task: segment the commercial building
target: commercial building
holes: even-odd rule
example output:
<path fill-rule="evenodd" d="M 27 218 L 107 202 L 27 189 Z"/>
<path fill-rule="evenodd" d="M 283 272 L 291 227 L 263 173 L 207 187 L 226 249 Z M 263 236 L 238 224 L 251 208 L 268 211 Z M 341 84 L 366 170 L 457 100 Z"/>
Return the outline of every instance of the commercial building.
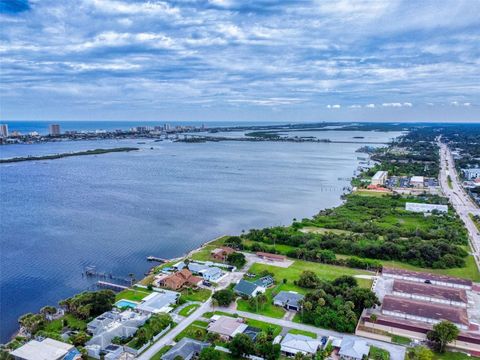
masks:
<path fill-rule="evenodd" d="M 300 311 L 301 307 L 300 303 L 302 299 L 303 301 L 304 296 L 295 292 L 291 291 L 280 291 L 273 299 L 273 301 L 274 305 L 283 307 L 284 308 L 288 310 Z"/>
<path fill-rule="evenodd" d="M 0 137 L 7 137 L 9 136 L 8 125 L 6 124 L 0 124 Z"/>
<path fill-rule="evenodd" d="M 56 124 L 50 124 L 49 127 L 49 134 L 52 136 L 57 136 L 61 134 L 60 127 L 60 125 Z"/>
<path fill-rule="evenodd" d="M 411 320 L 435 324 L 444 320 L 450 321 L 456 325 L 461 329 L 468 329 L 469 324 L 467 311 L 462 308 L 424 302 L 420 301 L 399 298 L 389 295 L 388 295 L 383 298 L 382 309 L 382 314 L 401 318 Z"/>
<path fill-rule="evenodd" d="M 480 177 L 480 168 L 469 168 L 467 169 L 463 169 L 461 170 L 466 180 L 472 180 Z"/>
<path fill-rule="evenodd" d="M 425 180 L 423 176 L 412 176 L 410 180 L 410 185 L 415 188 L 424 188 L 425 184 Z"/>
<path fill-rule="evenodd" d="M 377 186 L 381 186 L 385 185 L 385 183 L 388 177 L 388 172 L 386 171 L 377 171 L 374 175 L 371 180 L 371 185 Z"/>
<path fill-rule="evenodd" d="M 450 287 L 471 290 L 472 288 L 472 282 L 471 280 L 441 275 L 423 272 L 419 272 L 395 268 L 387 267 L 383 267 L 382 271 L 382 275 L 387 278 L 400 279 L 415 282 L 429 283 L 434 285 Z"/>
<path fill-rule="evenodd" d="M 297 334 L 293 334 L 287 333 L 283 339 L 280 344 L 281 346 L 281 353 L 286 356 L 294 357 L 297 353 L 301 353 L 305 355 L 314 355 L 317 351 L 321 344 L 319 340 L 303 335 Z"/>
<path fill-rule="evenodd" d="M 81 359 L 81 355 L 73 345 L 69 344 L 49 338 L 46 338 L 41 341 L 35 340 L 30 341 L 10 353 L 15 359 L 20 360 L 62 360 L 69 356 L 69 359 Z"/>
<path fill-rule="evenodd" d="M 198 357 L 198 356 L 204 348 L 209 347 L 210 343 L 198 341 L 190 338 L 185 338 L 182 339 L 161 357 L 161 360 L 173 360 L 181 358 L 181 359 L 188 360 Z"/>
<path fill-rule="evenodd" d="M 407 202 L 405 206 L 405 210 L 413 212 L 430 213 L 434 211 L 435 211 L 443 213 L 447 213 L 448 211 L 448 206 L 446 205 L 433 204 L 421 203 L 415 203 Z"/>
<path fill-rule="evenodd" d="M 396 296 L 410 299 L 436 303 L 455 306 L 466 308 L 468 303 L 468 297 L 465 289 L 450 288 L 429 284 L 399 280 L 394 280 L 392 294 Z"/>
<path fill-rule="evenodd" d="M 263 252 L 257 252 L 256 255 L 261 258 L 265 260 L 272 261 L 285 261 L 286 257 L 287 256 L 282 255 L 269 253 Z"/>

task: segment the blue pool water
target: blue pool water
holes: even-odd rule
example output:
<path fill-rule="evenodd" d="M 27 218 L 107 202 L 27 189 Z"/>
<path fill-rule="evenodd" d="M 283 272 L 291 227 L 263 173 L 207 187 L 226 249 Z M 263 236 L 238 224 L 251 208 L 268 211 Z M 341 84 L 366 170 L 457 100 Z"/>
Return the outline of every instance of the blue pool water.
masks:
<path fill-rule="evenodd" d="M 137 307 L 137 304 L 134 302 L 126 300 L 118 300 L 115 305 L 119 308 L 123 308 L 128 307 L 133 309 Z"/>

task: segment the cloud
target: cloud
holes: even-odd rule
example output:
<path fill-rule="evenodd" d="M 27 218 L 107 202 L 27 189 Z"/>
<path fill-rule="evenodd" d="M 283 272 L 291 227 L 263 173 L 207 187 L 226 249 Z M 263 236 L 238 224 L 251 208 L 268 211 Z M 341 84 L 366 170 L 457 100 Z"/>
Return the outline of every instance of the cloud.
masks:
<path fill-rule="evenodd" d="M 216 117 L 223 120 L 233 107 L 238 116 L 275 120 L 281 114 L 268 111 L 276 107 L 292 110 L 287 115 L 300 121 L 310 117 L 340 118 L 345 112 L 332 109 L 383 109 L 378 111 L 359 111 L 369 120 L 381 113 L 409 117 L 419 111 L 433 111 L 446 104 L 449 110 L 472 114 L 479 112 L 474 100 L 480 98 L 480 51 L 478 45 L 480 37 L 480 3 L 467 0 L 447 0 L 440 4 L 436 2 L 341 0 L 334 2 L 281 0 L 204 0 L 200 1 L 134 0 L 0 0 L 0 32 L 2 116 L 8 119 L 24 117 L 27 103 L 32 110 L 42 106 L 42 116 L 49 118 L 73 118 L 85 111 L 91 119 L 105 116 L 138 118 L 174 116 L 183 112 L 188 119 Z M 415 104 L 436 104 L 429 107 Z"/>

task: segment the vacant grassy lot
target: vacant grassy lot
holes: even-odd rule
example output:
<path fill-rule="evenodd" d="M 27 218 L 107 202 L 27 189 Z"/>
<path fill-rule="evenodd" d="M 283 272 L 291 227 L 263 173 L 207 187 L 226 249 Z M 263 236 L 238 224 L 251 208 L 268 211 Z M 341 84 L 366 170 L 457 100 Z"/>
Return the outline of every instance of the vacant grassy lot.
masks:
<path fill-rule="evenodd" d="M 181 291 L 181 296 L 184 300 L 189 301 L 196 301 L 205 302 L 211 296 L 211 292 L 210 290 L 201 288 L 196 290 L 190 289 L 185 289 Z"/>
<path fill-rule="evenodd" d="M 307 270 L 312 271 L 315 273 L 322 279 L 331 281 L 340 276 L 345 275 L 353 276 L 362 274 L 367 275 L 372 275 L 368 271 L 361 270 L 338 266 L 331 265 L 300 260 L 296 260 L 290 267 L 286 268 L 276 267 L 276 266 L 257 263 L 253 264 L 249 271 L 252 273 L 258 274 L 262 271 L 266 270 L 274 274 L 274 277 L 277 283 L 282 283 L 284 278 L 287 280 L 287 284 L 293 288 L 289 289 L 303 293 L 302 289 L 295 286 L 293 281 L 297 280 L 302 272 Z M 360 287 L 370 288 L 371 284 L 371 280 L 357 279 Z"/>
<path fill-rule="evenodd" d="M 476 360 L 480 359 L 479 357 L 477 357 L 469 356 L 463 353 L 459 352 L 446 352 L 442 354 L 438 353 L 434 353 L 434 360 Z"/>

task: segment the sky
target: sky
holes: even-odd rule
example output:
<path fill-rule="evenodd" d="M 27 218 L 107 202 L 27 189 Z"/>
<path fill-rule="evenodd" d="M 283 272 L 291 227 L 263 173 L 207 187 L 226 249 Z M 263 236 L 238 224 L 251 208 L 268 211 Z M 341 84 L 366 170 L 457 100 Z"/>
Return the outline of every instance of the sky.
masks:
<path fill-rule="evenodd" d="M 303 122 L 308 121 L 480 121 L 480 0 L 390 1 L 316 0 L 179 0 L 175 1 L 113 0 L 0 0 L 0 120 L 60 120 L 281 121 Z"/>

